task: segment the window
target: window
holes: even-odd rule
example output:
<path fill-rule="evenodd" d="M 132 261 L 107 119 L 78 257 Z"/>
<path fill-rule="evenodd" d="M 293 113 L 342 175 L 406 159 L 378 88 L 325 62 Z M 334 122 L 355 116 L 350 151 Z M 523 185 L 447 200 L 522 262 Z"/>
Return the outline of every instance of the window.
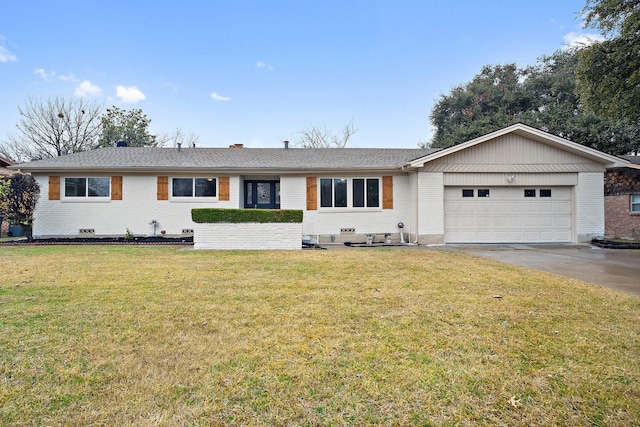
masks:
<path fill-rule="evenodd" d="M 532 197 L 536 197 L 536 190 L 534 189 L 525 189 L 524 192 L 524 197 L 527 198 Z"/>
<path fill-rule="evenodd" d="M 478 189 L 478 197 L 490 197 L 490 190 L 488 189 Z"/>
<path fill-rule="evenodd" d="M 633 194 L 635 195 L 631 195 L 631 204 L 630 208 L 631 212 L 640 212 L 640 194 Z"/>
<path fill-rule="evenodd" d="M 110 178 L 98 178 L 76 177 L 71 178 L 65 178 L 65 197 L 110 197 Z"/>
<path fill-rule="evenodd" d="M 463 189 L 462 192 L 462 196 L 463 198 L 468 197 L 474 197 L 474 190 L 472 189 Z"/>
<path fill-rule="evenodd" d="M 216 178 L 172 178 L 172 197 L 216 197 Z"/>
<path fill-rule="evenodd" d="M 376 178 L 354 178 L 350 179 L 342 178 L 320 178 L 320 206 L 326 208 L 350 208 L 380 208 L 380 179 Z"/>
<path fill-rule="evenodd" d="M 552 193 L 551 194 L 551 189 L 540 189 L 540 197 L 545 197 L 550 198 Z"/>
<path fill-rule="evenodd" d="M 352 189 L 353 187 L 353 207 L 379 207 L 379 179 L 358 179 L 353 179 Z"/>

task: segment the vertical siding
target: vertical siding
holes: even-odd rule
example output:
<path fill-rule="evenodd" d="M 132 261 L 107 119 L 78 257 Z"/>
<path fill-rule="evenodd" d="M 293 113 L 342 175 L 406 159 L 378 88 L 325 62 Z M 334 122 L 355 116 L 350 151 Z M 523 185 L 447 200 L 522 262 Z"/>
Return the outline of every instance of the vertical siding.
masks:
<path fill-rule="evenodd" d="M 586 242 L 595 237 L 603 237 L 605 228 L 604 211 L 604 173 L 585 172 L 578 175 L 578 184 L 576 188 L 576 220 L 577 242 Z"/>

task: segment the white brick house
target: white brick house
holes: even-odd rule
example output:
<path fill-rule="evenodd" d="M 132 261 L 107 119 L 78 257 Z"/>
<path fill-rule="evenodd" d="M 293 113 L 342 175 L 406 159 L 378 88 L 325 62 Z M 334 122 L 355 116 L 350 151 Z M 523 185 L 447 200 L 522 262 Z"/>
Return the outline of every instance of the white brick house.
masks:
<path fill-rule="evenodd" d="M 425 244 L 459 243 L 548 242 L 582 242 L 604 234 L 603 176 L 606 168 L 625 166 L 626 161 L 521 124 L 517 124 L 445 150 L 415 149 L 329 149 L 171 148 L 106 148 L 12 166 L 37 178 L 41 188 L 41 197 L 36 208 L 33 235 L 37 238 L 91 234 L 98 236 L 122 236 L 128 230 L 137 235 L 148 235 L 162 231 L 169 237 L 193 231 L 190 210 L 197 207 L 300 209 L 304 210 L 303 233 L 319 238 L 320 242 L 363 241 L 367 233 L 390 233 L 395 241 L 400 241 L 399 223 L 404 223 L 403 240 Z"/>

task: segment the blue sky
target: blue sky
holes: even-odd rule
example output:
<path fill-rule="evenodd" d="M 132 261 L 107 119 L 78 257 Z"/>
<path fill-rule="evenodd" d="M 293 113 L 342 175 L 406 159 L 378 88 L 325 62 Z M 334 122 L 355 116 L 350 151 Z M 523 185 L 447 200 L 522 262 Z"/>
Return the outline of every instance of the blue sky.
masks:
<path fill-rule="evenodd" d="M 413 148 L 432 137 L 428 115 L 439 96 L 468 81 L 485 65 L 514 62 L 521 66 L 533 64 L 541 55 L 550 54 L 585 34 L 595 34 L 595 30 L 583 30 L 579 14 L 586 0 L 457 0 L 406 0 L 192 1 L 68 1 L 0 0 L 0 142 L 13 132 L 19 119 L 18 108 L 29 97 L 39 99 L 84 96 L 108 107 L 114 105 L 123 109 L 139 108 L 152 120 L 151 133 L 168 134 L 180 127 L 183 133 L 199 135 L 198 146 L 224 147 L 238 142 L 250 147 L 280 147 L 283 139 L 294 141 L 305 127 L 316 126 L 338 132 L 349 121 L 358 129 L 349 142 L 352 147 Z"/>

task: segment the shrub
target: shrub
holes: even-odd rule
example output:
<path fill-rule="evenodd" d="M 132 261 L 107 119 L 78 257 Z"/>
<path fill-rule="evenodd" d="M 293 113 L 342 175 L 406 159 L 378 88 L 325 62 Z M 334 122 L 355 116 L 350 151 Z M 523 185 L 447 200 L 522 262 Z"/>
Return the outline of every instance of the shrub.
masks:
<path fill-rule="evenodd" d="M 203 208 L 197 209 L 192 209 L 192 220 L 197 223 L 297 223 L 301 223 L 303 219 L 303 210 L 278 210 L 256 209 L 225 209 Z"/>

